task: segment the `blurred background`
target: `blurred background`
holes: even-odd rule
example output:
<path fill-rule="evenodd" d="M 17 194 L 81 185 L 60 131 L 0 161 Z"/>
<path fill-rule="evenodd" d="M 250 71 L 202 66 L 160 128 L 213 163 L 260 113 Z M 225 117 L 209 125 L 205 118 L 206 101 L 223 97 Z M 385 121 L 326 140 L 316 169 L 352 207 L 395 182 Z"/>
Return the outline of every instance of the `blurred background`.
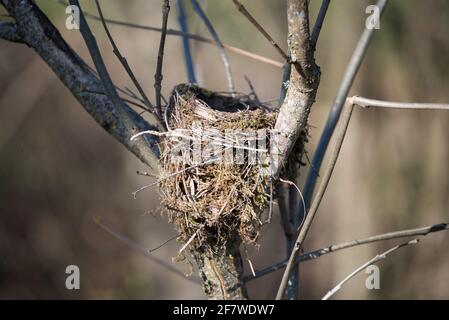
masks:
<path fill-rule="evenodd" d="M 96 124 L 36 54 L 26 46 L 0 41 L 0 298 L 112 299 L 205 299 L 200 283 L 184 279 L 133 251 L 94 223 L 93 218 L 101 218 L 122 234 L 150 250 L 177 234 L 158 210 L 159 200 L 155 190 L 141 192 L 135 201 L 130 193 L 143 185 L 153 182 L 152 178 L 138 176 L 135 170 L 146 170 L 142 164 Z M 356 109 L 333 177 L 305 246 L 306 251 L 336 243 L 386 232 L 449 221 L 449 145 L 449 113 L 444 111 L 366 110 Z M 379 99 L 415 102 L 449 102 L 449 40 L 449 1 L 390 0 L 351 93 Z M 334 297 L 341 299 L 449 299 L 449 233 L 442 232 L 427 236 L 419 245 L 400 250 L 379 264 L 381 273 L 381 290 L 366 290 L 365 285 L 366 274 L 360 273 Z M 310 118 L 312 138 L 306 149 L 312 154 L 348 61 L 365 24 L 365 8 L 374 1 L 340 0 L 331 3 L 318 44 L 316 57 L 322 71 L 321 85 Z M 374 256 L 402 241 L 392 241 L 340 251 L 300 265 L 301 299 L 318 299 L 354 269 Z M 208 0 L 201 1 L 223 42 L 280 61 L 281 57 L 229 1 Z M 158 33 L 109 25 L 115 40 L 154 102 L 153 84 L 159 39 Z M 244 76 L 249 76 L 261 101 L 278 97 L 282 70 L 228 51 L 238 91 L 250 92 Z M 104 14 L 110 18 L 157 27 L 161 26 L 161 0 L 110 0 L 102 1 Z M 191 42 L 199 85 L 218 91 L 227 90 L 227 83 L 218 51 L 213 45 Z M 259 248 L 249 248 L 249 254 L 256 270 L 285 258 L 285 246 L 277 209 L 272 224 L 263 230 Z M 242 1 L 258 20 L 285 49 L 286 45 L 286 1 Z M 164 65 L 163 93 L 167 97 L 174 85 L 187 81 L 180 37 L 168 36 Z M 65 8 L 52 0 L 38 0 L 38 5 L 50 18 L 73 48 L 92 65 L 79 32 L 67 30 Z M 113 54 L 103 29 L 97 21 L 89 20 L 116 85 L 133 87 Z M 250 298 L 270 299 L 275 296 L 282 272 L 277 272 L 249 283 Z M 189 271 L 185 265 L 171 261 L 180 246 L 172 240 L 152 254 L 183 272 Z M 73 263 L 81 269 L 81 290 L 68 291 L 65 287 L 65 267 Z M 184 1 L 188 10 L 190 32 L 210 36 L 191 8 L 189 1 Z M 178 29 L 176 4 L 173 0 L 168 27 Z M 322 1 L 311 0 L 312 23 Z M 80 2 L 89 12 L 96 12 L 92 0 Z M 303 167 L 302 182 L 308 169 Z"/>

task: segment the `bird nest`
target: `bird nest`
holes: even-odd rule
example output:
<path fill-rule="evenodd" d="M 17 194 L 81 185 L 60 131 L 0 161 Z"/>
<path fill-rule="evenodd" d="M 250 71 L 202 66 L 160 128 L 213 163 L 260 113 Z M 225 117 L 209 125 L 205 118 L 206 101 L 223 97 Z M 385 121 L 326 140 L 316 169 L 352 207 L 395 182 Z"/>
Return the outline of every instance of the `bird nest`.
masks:
<path fill-rule="evenodd" d="M 174 223 L 180 235 L 180 240 L 183 244 L 181 252 L 188 246 L 192 250 L 205 249 L 226 245 L 226 241 L 238 239 L 248 244 L 256 241 L 261 227 L 268 218 L 263 214 L 271 201 L 272 189 L 270 175 L 266 172 L 269 162 L 267 148 L 269 144 L 269 134 L 263 135 L 274 127 L 277 114 L 249 97 L 242 95 L 230 95 L 213 93 L 190 85 L 180 85 L 175 88 L 165 114 L 165 119 L 168 130 L 161 141 L 161 148 L 159 188 L 163 205 L 167 210 L 170 221 Z"/>

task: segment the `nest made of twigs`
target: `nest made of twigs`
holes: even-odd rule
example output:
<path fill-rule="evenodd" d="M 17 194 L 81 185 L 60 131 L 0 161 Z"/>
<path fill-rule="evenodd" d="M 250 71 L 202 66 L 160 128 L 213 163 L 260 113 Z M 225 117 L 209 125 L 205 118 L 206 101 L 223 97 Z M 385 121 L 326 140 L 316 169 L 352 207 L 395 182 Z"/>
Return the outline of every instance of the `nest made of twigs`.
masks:
<path fill-rule="evenodd" d="M 272 189 L 270 176 L 261 174 L 261 162 L 249 161 L 250 148 L 246 149 L 239 164 L 222 161 L 201 161 L 192 156 L 172 151 L 180 149 L 180 139 L 184 141 L 184 150 L 194 151 L 194 140 L 203 147 L 217 141 L 217 136 L 204 134 L 204 132 L 224 133 L 229 130 L 251 131 L 274 128 L 277 112 L 268 111 L 264 106 L 244 95 L 223 95 L 213 93 L 194 87 L 185 85 L 175 88 L 165 115 L 168 131 L 161 142 L 162 154 L 160 162 L 161 176 L 159 180 L 159 187 L 163 206 L 167 209 L 170 221 L 174 223 L 180 235 L 181 242 L 192 250 L 220 245 L 225 245 L 227 241 L 237 239 L 247 243 L 255 242 L 264 223 L 263 213 L 271 200 L 270 191 Z M 219 141 L 224 145 L 223 152 L 230 149 L 235 155 L 237 147 L 230 145 L 226 138 Z M 203 133 L 196 138 L 198 130 Z"/>

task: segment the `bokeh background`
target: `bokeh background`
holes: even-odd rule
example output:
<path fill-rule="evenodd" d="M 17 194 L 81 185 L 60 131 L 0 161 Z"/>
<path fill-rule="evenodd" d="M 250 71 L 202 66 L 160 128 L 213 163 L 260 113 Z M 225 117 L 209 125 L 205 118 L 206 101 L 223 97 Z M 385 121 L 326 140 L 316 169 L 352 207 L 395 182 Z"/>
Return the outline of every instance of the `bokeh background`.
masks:
<path fill-rule="evenodd" d="M 146 170 L 142 164 L 96 124 L 34 52 L 25 46 L 0 40 L 0 298 L 113 299 L 204 299 L 201 285 L 178 276 L 132 250 L 106 232 L 92 221 L 96 217 L 108 222 L 116 230 L 146 248 L 152 248 L 177 234 L 158 211 L 159 201 L 155 190 L 142 192 L 135 201 L 130 193 L 153 179 L 136 175 L 136 170 Z M 448 221 L 449 199 L 449 113 L 444 111 L 356 110 L 333 177 L 305 247 L 306 250 L 380 233 Z M 442 0 L 390 0 L 351 93 L 379 99 L 422 102 L 449 102 L 449 62 L 449 2 Z M 449 234 L 442 232 L 427 236 L 419 245 L 401 250 L 380 264 L 382 289 L 369 291 L 364 287 L 366 274 L 361 273 L 334 297 L 341 299 L 449 299 Z M 366 6 L 374 1 L 340 0 L 331 3 L 317 49 L 317 61 L 322 71 L 321 87 L 311 114 L 312 137 L 307 149 L 312 155 L 348 60 L 364 26 Z M 301 265 L 301 299 L 319 299 L 347 274 L 376 254 L 401 241 L 368 245 L 334 253 Z M 208 0 L 201 1 L 223 42 L 281 61 L 281 57 L 235 8 L 231 1 Z M 159 37 L 158 33 L 110 25 L 113 36 L 151 98 L 155 98 L 153 85 Z M 251 80 L 261 100 L 268 100 L 278 97 L 282 70 L 229 52 L 232 68 L 239 92 L 250 92 L 244 76 Z M 102 1 L 104 14 L 110 18 L 159 27 L 161 23 L 161 0 L 110 0 Z M 226 80 L 217 49 L 211 45 L 191 42 L 200 85 L 219 91 L 226 90 Z M 249 248 L 249 254 L 256 270 L 285 258 L 285 246 L 277 209 L 272 224 L 263 230 L 259 248 Z M 286 1 L 247 1 L 242 1 L 279 43 L 286 48 Z M 173 85 L 187 81 L 180 37 L 168 37 L 164 65 L 163 94 L 168 97 Z M 72 47 L 92 65 L 79 32 L 65 29 L 65 8 L 52 0 L 38 0 L 38 4 L 55 24 Z M 116 85 L 132 86 L 113 54 L 103 29 L 97 21 L 90 21 Z M 258 299 L 271 299 L 275 295 L 282 273 L 277 272 L 249 283 L 250 297 Z M 172 262 L 179 246 L 174 240 L 152 254 L 183 272 L 189 272 L 185 265 Z M 79 265 L 81 272 L 81 289 L 73 292 L 65 289 L 65 267 L 71 264 Z M 201 21 L 197 18 L 187 2 L 190 32 L 209 36 Z M 169 20 L 169 28 L 178 29 L 176 6 L 173 2 Z M 311 18 L 313 22 L 321 1 L 311 0 Z M 95 12 L 93 1 L 85 0 L 81 4 L 91 12 Z M 308 168 L 303 168 L 302 181 Z"/>

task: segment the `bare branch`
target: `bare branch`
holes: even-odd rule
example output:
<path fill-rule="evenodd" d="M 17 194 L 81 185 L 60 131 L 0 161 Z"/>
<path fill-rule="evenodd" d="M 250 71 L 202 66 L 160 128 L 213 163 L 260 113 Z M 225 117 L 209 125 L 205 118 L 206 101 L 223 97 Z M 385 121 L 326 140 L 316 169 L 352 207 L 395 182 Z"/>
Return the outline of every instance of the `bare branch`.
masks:
<path fill-rule="evenodd" d="M 296 264 L 319 258 L 324 255 L 348 248 L 388 240 L 401 238 L 421 236 L 425 236 L 431 233 L 442 231 L 449 230 L 449 223 L 441 223 L 433 225 L 419 228 L 403 230 L 381 234 L 360 239 L 345 242 L 338 244 L 332 245 L 316 250 L 298 256 L 295 261 Z M 281 269 L 285 268 L 289 260 L 287 259 L 283 261 L 256 272 L 256 276 L 249 276 L 244 279 L 244 281 L 250 281 Z"/>
<path fill-rule="evenodd" d="M 182 38 L 184 57 L 187 70 L 188 81 L 191 83 L 197 83 L 192 55 L 188 37 L 184 37 Z M 183 33 L 188 33 L 188 29 L 187 16 L 183 0 L 177 0 L 178 10 L 179 11 L 178 18 L 178 22 Z"/>
<path fill-rule="evenodd" d="M 146 95 L 139 82 L 135 76 L 125 57 L 121 53 L 114 41 L 103 15 L 99 0 L 95 0 L 95 1 L 100 18 L 108 38 L 113 48 L 114 53 L 120 62 L 131 79 L 136 88 L 139 92 L 147 108 L 147 111 L 152 111 L 153 106 Z M 161 128 L 163 127 L 161 124 Z M 155 118 L 158 120 L 160 119 Z"/>
<path fill-rule="evenodd" d="M 318 190 L 311 207 L 304 221 L 291 254 L 277 294 L 276 299 L 282 299 L 290 273 L 295 263 L 296 257 L 299 252 L 314 219 L 320 204 L 328 185 L 337 161 L 351 117 L 354 105 L 349 100 L 345 105 L 346 107 L 343 114 L 335 146 L 331 156 L 330 162 L 322 179 L 321 185 Z"/>
<path fill-rule="evenodd" d="M 0 38 L 13 42 L 21 43 L 23 42 L 21 37 L 18 31 L 17 26 L 16 24 L 12 22 L 0 21 Z"/>
<path fill-rule="evenodd" d="M 162 102 L 161 91 L 162 85 L 161 85 L 163 77 L 162 71 L 165 43 L 167 31 L 168 16 L 170 9 L 170 5 L 169 0 L 163 0 L 162 15 L 162 29 L 159 47 L 158 54 L 157 64 L 155 78 L 155 83 L 154 85 L 156 93 L 156 108 L 159 119 L 162 119 Z"/>
<path fill-rule="evenodd" d="M 323 0 L 315 23 L 312 31 L 311 38 L 311 44 L 314 49 L 316 48 L 317 43 L 319 36 L 327 11 L 330 4 L 330 0 Z"/>
<path fill-rule="evenodd" d="M 251 52 L 241 49 L 225 43 L 222 43 L 225 49 L 235 53 L 258 61 L 264 63 L 271 65 L 278 68 L 282 68 L 284 64 L 280 62 L 274 60 Z M 198 35 L 192 34 L 177 30 L 171 29 L 167 29 L 167 35 L 174 36 L 178 36 L 213 45 L 217 45 L 215 41 L 211 39 Z M 149 26 L 133 23 L 111 19 L 105 18 L 105 21 L 110 24 L 115 25 L 131 28 L 139 29 L 149 31 L 158 32 L 162 32 L 162 29 L 160 28 Z M 100 21 L 102 21 L 100 17 L 91 13 L 84 11 L 85 17 Z M 62 5 L 66 5 L 66 2 L 62 0 L 57 1 Z"/>
<path fill-rule="evenodd" d="M 196 283 L 200 283 L 197 280 L 186 276 L 181 272 L 166 262 L 158 258 L 151 254 L 155 250 L 165 244 L 169 241 L 173 240 L 175 238 L 171 238 L 162 244 L 157 247 L 153 249 L 147 249 L 129 239 L 115 230 L 110 225 L 98 218 L 94 218 L 94 222 L 104 230 L 125 244 L 134 251 L 138 253 L 159 265 L 165 269 L 175 274 L 185 280 Z"/>
<path fill-rule="evenodd" d="M 230 92 L 235 92 L 235 87 L 229 60 L 225 51 L 225 48 L 213 26 L 206 14 L 199 3 L 195 0 L 191 0 L 191 2 L 195 11 L 198 15 L 203 21 L 216 44 L 220 51 L 220 54 L 225 68 L 226 74 L 228 81 L 228 87 Z"/>
<path fill-rule="evenodd" d="M 324 156 L 340 116 L 342 109 L 360 66 L 367 50 L 375 29 L 371 29 L 365 28 L 361 36 L 353 53 L 342 80 L 327 120 L 324 129 L 313 157 L 312 164 L 313 170 L 309 170 L 306 180 L 304 190 L 304 195 L 306 204 L 309 205 L 310 201 L 312 198 L 317 178 L 316 172 L 319 172 Z M 378 0 L 376 5 L 379 9 L 381 15 L 382 14 L 388 1 L 389 0 Z"/>
<path fill-rule="evenodd" d="M 409 109 L 430 110 L 449 110 L 449 104 L 429 103 L 411 103 L 395 102 L 378 100 L 366 98 L 364 97 L 354 96 L 350 98 L 354 104 L 364 108 L 377 107 L 383 108 L 404 109 Z"/>
<path fill-rule="evenodd" d="M 418 244 L 418 239 L 415 239 L 410 241 L 396 246 L 382 253 L 377 255 L 373 258 L 355 270 L 351 273 L 339 283 L 322 298 L 322 300 L 327 300 L 342 288 L 345 283 L 346 283 L 352 278 L 360 272 L 367 268 L 367 267 L 387 258 L 388 255 L 401 248 L 404 247 L 414 244 Z"/>
<path fill-rule="evenodd" d="M 255 26 L 258 30 L 273 46 L 280 54 L 285 60 L 286 62 L 290 60 L 288 56 L 284 51 L 277 43 L 268 33 L 257 21 L 244 6 L 239 0 L 233 0 L 234 3 L 237 7 L 240 12 Z"/>
<path fill-rule="evenodd" d="M 71 48 L 66 43 L 58 31 L 36 5 L 34 1 L 28 0 L 19 1 L 7 0 L 0 0 L 3 5 L 15 20 L 18 31 L 24 43 L 35 50 L 38 55 L 50 66 L 53 71 L 81 104 L 84 108 L 99 124 L 142 161 L 154 169 L 157 169 L 157 159 L 159 151 L 157 145 L 157 139 L 153 137 L 145 137 L 133 143 L 128 139 L 137 132 L 156 128 L 149 124 L 137 113 L 119 99 L 120 103 L 119 109 L 108 95 L 93 93 L 94 92 L 105 92 L 105 86 Z M 127 114 L 124 119 L 121 114 Z"/>

